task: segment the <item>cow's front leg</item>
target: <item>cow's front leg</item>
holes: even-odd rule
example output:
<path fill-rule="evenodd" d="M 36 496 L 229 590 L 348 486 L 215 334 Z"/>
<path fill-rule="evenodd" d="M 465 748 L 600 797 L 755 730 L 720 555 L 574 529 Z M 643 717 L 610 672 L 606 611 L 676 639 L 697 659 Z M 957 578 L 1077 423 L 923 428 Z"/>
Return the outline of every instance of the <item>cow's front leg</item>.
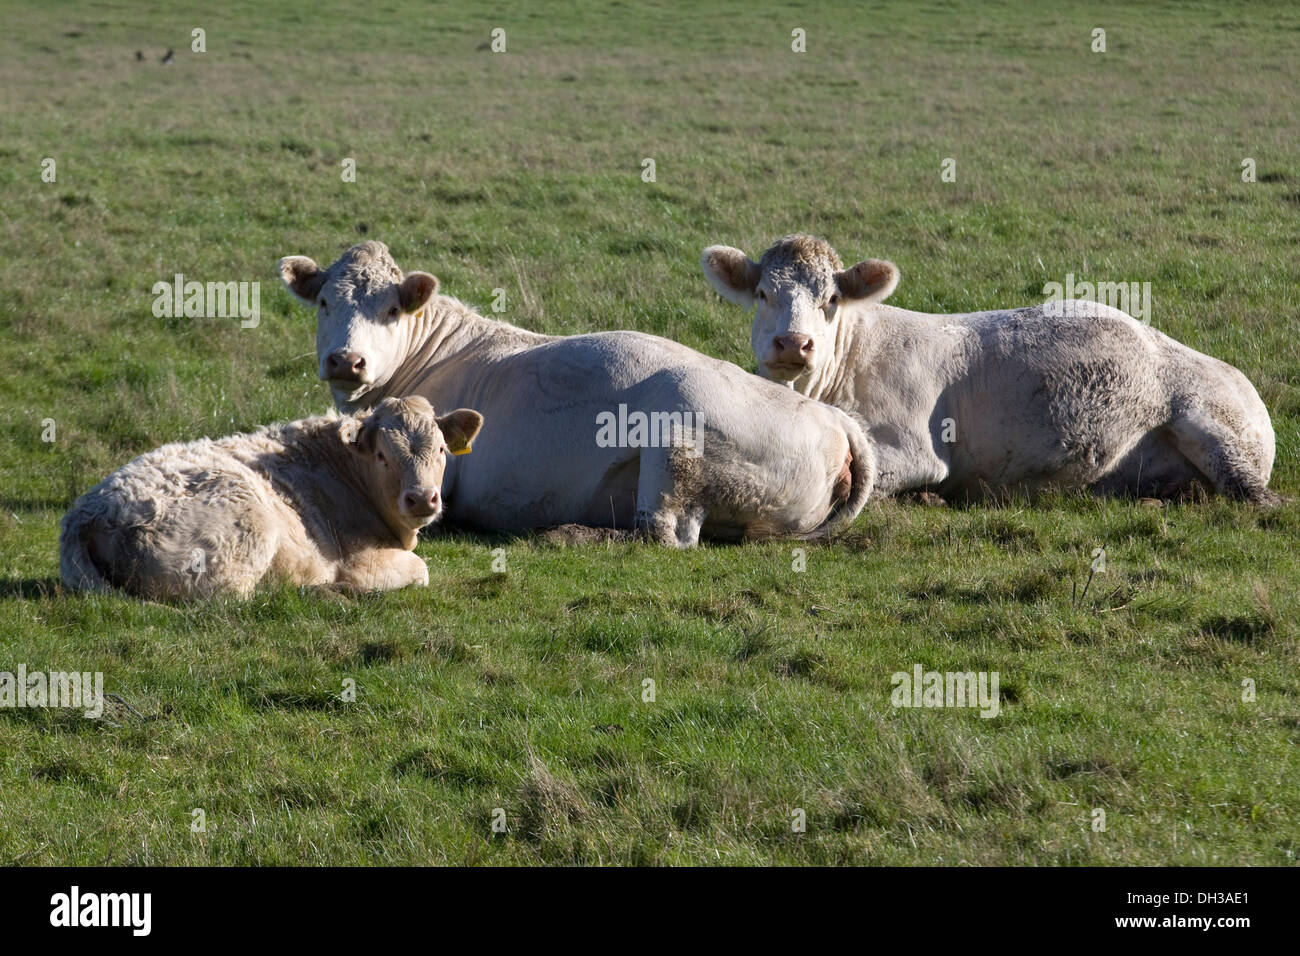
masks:
<path fill-rule="evenodd" d="M 878 429 L 873 426 L 870 431 L 877 462 L 876 480 L 872 493 L 873 498 L 887 497 L 910 491 L 926 491 L 938 487 L 949 475 L 949 463 L 934 452 L 932 444 L 918 436 L 901 433 L 894 429 Z"/>
<path fill-rule="evenodd" d="M 414 585 L 427 586 L 429 579 L 428 569 L 424 561 L 412 552 L 394 548 L 368 549 L 348 557 L 338 569 L 336 583 L 348 589 L 359 591 L 375 591 L 392 590 Z"/>

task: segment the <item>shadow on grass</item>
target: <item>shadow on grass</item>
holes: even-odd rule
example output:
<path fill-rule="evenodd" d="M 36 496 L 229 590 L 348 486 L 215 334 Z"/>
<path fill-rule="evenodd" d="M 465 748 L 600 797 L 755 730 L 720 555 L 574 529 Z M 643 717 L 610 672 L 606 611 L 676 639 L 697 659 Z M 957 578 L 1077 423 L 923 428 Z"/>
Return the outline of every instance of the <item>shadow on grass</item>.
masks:
<path fill-rule="evenodd" d="M 1200 624 L 1200 630 L 1218 639 L 1248 645 L 1254 645 L 1265 641 L 1273 636 L 1277 630 L 1277 622 L 1271 614 L 1257 612 L 1232 616 L 1220 614 L 1203 619 Z"/>
<path fill-rule="evenodd" d="M 237 690 L 240 697 L 251 707 L 258 710 L 317 711 L 336 711 L 345 704 L 340 696 L 329 691 L 314 689 L 271 688 L 265 689 L 241 682 Z"/>
<path fill-rule="evenodd" d="M 16 579 L 0 581 L 0 600 L 17 598 L 26 600 L 58 596 L 66 596 L 67 592 L 59 578 L 55 577 Z"/>

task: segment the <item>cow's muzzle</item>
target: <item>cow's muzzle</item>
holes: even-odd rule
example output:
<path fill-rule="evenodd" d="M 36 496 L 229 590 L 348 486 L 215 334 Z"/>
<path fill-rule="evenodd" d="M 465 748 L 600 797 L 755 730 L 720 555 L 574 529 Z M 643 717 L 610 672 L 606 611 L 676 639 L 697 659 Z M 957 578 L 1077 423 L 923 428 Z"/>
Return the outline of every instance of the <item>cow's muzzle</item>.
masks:
<path fill-rule="evenodd" d="M 335 349 L 326 354 L 320 377 L 332 383 L 365 383 L 368 379 L 366 359 L 359 353 L 344 349 Z"/>
<path fill-rule="evenodd" d="M 808 335 L 794 333 L 776 336 L 772 341 L 768 356 L 764 364 L 773 378 L 780 380 L 789 380 L 797 377 L 813 365 L 815 347 L 813 338 Z"/>
<path fill-rule="evenodd" d="M 435 488 L 417 488 L 404 490 L 399 499 L 399 512 L 407 518 L 432 520 L 438 517 L 442 510 L 442 505 L 439 491 Z"/>

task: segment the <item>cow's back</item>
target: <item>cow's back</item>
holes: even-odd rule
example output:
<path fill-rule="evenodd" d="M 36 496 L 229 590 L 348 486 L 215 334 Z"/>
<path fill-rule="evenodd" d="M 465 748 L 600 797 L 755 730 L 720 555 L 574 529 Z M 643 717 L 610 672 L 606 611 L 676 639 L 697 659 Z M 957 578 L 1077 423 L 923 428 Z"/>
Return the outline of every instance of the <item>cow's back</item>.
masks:
<path fill-rule="evenodd" d="M 455 376 L 430 375 L 424 394 L 438 407 L 475 406 L 486 419 L 474 452 L 450 463 L 446 485 L 450 513 L 458 520 L 488 528 L 513 529 L 571 522 L 626 526 L 632 522 L 641 447 L 630 447 L 616 430 L 614 442 L 602 441 L 601 423 L 620 422 L 636 412 L 672 417 L 701 432 L 702 454 L 721 453 L 770 466 L 774 478 L 800 482 L 809 462 L 829 453 L 821 444 L 834 414 L 816 402 L 668 339 L 637 332 L 617 331 L 565 337 L 475 364 L 462 356 Z M 780 454 L 773 455 L 773 436 L 780 436 Z"/>

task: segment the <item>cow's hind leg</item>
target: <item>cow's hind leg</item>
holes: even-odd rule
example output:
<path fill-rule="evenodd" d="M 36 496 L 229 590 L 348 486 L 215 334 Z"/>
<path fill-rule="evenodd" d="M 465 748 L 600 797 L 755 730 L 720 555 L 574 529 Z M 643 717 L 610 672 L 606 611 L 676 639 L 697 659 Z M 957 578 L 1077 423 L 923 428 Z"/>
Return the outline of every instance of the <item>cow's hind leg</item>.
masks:
<path fill-rule="evenodd" d="M 1282 499 L 1267 488 L 1268 475 L 1261 472 L 1260 449 L 1251 447 L 1252 435 L 1235 432 L 1202 409 L 1192 409 L 1179 415 L 1166 427 L 1174 445 L 1213 485 L 1218 492 L 1228 497 L 1267 506 L 1278 505 Z"/>
<path fill-rule="evenodd" d="M 691 477 L 692 469 L 686 464 L 687 458 L 679 454 L 675 459 L 670 448 L 647 448 L 642 451 L 638 478 L 636 508 L 636 528 L 656 543 L 679 548 L 691 547 L 697 544 L 707 511 L 699 500 Z"/>
<path fill-rule="evenodd" d="M 163 600 L 207 598 L 228 593 L 244 597 L 251 594 L 270 566 L 275 552 L 275 536 L 255 524 L 250 528 L 241 515 L 232 515 L 215 508 L 185 509 L 186 525 L 150 529 L 153 533 L 146 536 L 135 535 L 109 545 L 115 552 L 116 575 L 125 590 L 150 598 Z M 107 543 L 95 542 L 102 548 Z"/>

